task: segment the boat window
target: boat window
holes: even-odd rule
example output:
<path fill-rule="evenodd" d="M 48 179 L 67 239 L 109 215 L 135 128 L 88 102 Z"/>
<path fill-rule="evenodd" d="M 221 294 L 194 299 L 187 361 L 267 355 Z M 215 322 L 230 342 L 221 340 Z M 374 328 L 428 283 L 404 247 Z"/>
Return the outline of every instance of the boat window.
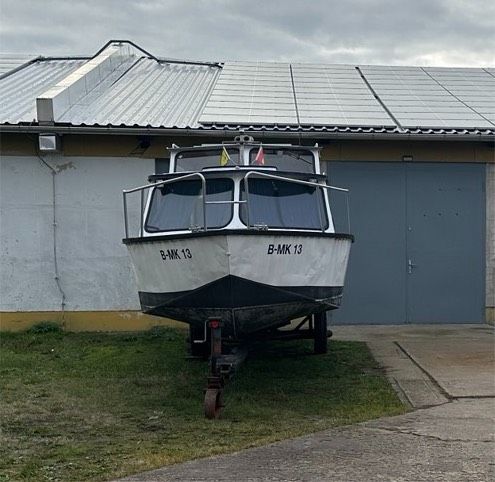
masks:
<path fill-rule="evenodd" d="M 314 174 L 315 170 L 314 161 L 314 156 L 312 152 L 307 150 L 284 148 L 267 148 L 263 147 L 264 161 L 264 166 L 275 166 L 278 170 L 283 171 L 309 172 Z M 250 164 L 254 166 L 256 157 L 259 151 L 259 147 L 250 150 Z"/>
<path fill-rule="evenodd" d="M 162 186 L 154 189 L 145 226 L 146 232 L 159 232 L 181 230 L 186 230 L 198 227 L 203 228 L 203 205 L 201 193 L 202 189 L 202 184 L 200 180 L 184 180 Z M 230 179 L 208 179 L 206 183 L 206 201 L 233 201 L 234 182 Z M 233 204 L 228 203 L 224 204 L 206 204 L 207 228 L 223 228 L 231 221 L 233 210 Z"/>
<path fill-rule="evenodd" d="M 223 165 L 239 165 L 239 149 L 233 148 L 226 148 L 227 156 L 224 153 L 224 149 L 222 147 L 206 150 L 198 150 L 182 151 L 177 153 L 175 159 L 175 172 L 195 171 L 199 171 L 206 167 L 219 167 Z"/>
<path fill-rule="evenodd" d="M 311 186 L 303 185 L 280 180 L 252 178 L 249 181 L 249 220 L 250 226 L 257 225 L 265 225 L 272 228 L 323 229 L 328 228 L 328 222 L 322 190 Z M 240 215 L 243 223 L 247 224 L 246 206 L 241 203 Z M 245 180 L 241 184 L 241 199 L 246 199 L 245 186 Z"/>

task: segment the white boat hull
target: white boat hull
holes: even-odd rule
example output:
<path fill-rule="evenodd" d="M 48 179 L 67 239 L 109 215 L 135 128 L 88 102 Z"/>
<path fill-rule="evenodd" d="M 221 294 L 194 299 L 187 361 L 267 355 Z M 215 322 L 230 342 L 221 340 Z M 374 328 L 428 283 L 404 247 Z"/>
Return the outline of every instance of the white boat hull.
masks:
<path fill-rule="evenodd" d="M 174 318 L 198 326 L 203 326 L 207 318 L 216 317 L 223 321 L 226 332 L 239 337 L 258 331 L 282 325 L 297 317 L 337 308 L 340 304 L 352 237 L 345 235 L 320 233 L 278 232 L 246 232 L 217 231 L 178 236 L 162 236 L 125 240 L 133 263 L 142 309 L 146 313 Z"/>

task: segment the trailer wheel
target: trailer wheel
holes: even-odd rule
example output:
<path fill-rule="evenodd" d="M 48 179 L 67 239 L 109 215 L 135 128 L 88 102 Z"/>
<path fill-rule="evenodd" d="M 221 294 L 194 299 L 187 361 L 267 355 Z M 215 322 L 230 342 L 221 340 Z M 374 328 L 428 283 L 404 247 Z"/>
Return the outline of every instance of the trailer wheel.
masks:
<path fill-rule="evenodd" d="M 313 314 L 314 343 L 314 354 L 323 354 L 327 353 L 328 349 L 327 327 L 326 312 Z"/>
<path fill-rule="evenodd" d="M 205 392 L 204 407 L 204 411 L 206 418 L 211 419 L 215 419 L 219 418 L 221 411 L 223 407 L 223 390 L 218 388 L 207 388 Z"/>

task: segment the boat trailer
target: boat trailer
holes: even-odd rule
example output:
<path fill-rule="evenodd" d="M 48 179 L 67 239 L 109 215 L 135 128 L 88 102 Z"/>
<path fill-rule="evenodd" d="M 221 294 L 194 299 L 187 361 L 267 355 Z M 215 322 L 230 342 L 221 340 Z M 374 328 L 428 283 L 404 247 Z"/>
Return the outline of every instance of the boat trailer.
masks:
<path fill-rule="evenodd" d="M 190 329 L 190 350 L 192 358 L 204 358 L 209 344 L 209 373 L 207 379 L 207 385 L 204 391 L 204 414 L 207 419 L 218 419 L 224 406 L 223 391 L 226 384 L 234 376 L 236 371 L 247 356 L 250 343 L 259 341 L 280 340 L 314 339 L 314 354 L 323 354 L 327 352 L 328 340 L 333 334 L 327 327 L 325 312 L 307 316 L 292 329 L 281 329 L 277 328 L 251 336 L 248 340 L 232 347 L 228 353 L 223 353 L 222 321 L 218 319 L 208 319 L 205 325 L 205 337 L 202 341 L 194 339 L 194 331 Z"/>

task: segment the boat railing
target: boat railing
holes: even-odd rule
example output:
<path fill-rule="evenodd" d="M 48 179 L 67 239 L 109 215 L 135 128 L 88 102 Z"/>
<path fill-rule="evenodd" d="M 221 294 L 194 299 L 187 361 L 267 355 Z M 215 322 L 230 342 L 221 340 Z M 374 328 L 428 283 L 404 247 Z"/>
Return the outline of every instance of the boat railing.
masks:
<path fill-rule="evenodd" d="M 127 198 L 129 194 L 140 192 L 140 210 L 139 237 L 143 237 L 144 231 L 145 193 L 150 189 L 196 177 L 200 179 L 201 183 L 202 216 L 203 220 L 203 226 L 198 226 L 190 229 L 208 231 L 207 218 L 207 205 L 224 204 L 246 204 L 246 223 L 247 229 L 260 229 L 260 224 L 251 224 L 249 208 L 249 179 L 254 176 L 259 177 L 285 181 L 291 183 L 312 186 L 318 189 L 323 189 L 336 191 L 345 193 L 347 217 L 347 222 L 348 232 L 351 233 L 349 202 L 349 190 L 344 188 L 337 187 L 310 181 L 305 181 L 258 171 L 248 171 L 243 177 L 245 184 L 246 200 L 232 200 L 206 201 L 206 180 L 203 174 L 197 172 L 188 174 L 178 177 L 141 186 L 123 191 L 125 237 L 129 238 L 129 228 Z M 318 202 L 319 217 L 321 224 L 321 231 L 325 231 L 326 228 L 321 211 L 321 206 Z M 269 227 L 262 226 L 266 229 Z"/>
<path fill-rule="evenodd" d="M 349 201 L 349 190 L 347 189 L 311 181 L 305 181 L 282 176 L 269 174 L 258 171 L 250 171 L 244 176 L 247 207 L 246 212 L 246 223 L 247 229 L 251 229 L 249 210 L 250 203 L 249 202 L 249 178 L 254 176 L 278 180 L 298 184 L 310 186 L 320 189 L 332 190 L 345 193 L 346 207 L 347 221 L 348 233 L 352 232 L 351 231 Z M 325 224 L 322 216 L 320 203 L 318 203 L 319 217 L 321 224 L 321 230 L 325 232 Z"/>

